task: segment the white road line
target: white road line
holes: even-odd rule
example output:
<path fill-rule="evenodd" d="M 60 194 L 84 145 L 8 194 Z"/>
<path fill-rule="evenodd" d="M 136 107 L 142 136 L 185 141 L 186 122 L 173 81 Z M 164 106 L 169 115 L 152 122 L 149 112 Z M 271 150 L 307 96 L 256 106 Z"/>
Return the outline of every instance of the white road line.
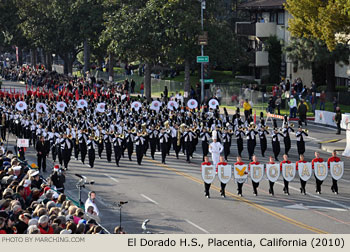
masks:
<path fill-rule="evenodd" d="M 106 176 L 117 183 L 119 183 L 119 179 L 118 181 L 116 178 L 114 178 L 107 174 L 103 174 Z"/>
<path fill-rule="evenodd" d="M 327 199 L 320 196 L 309 193 L 307 195 L 327 202 L 338 206 L 343 208 L 347 210 L 350 210 L 350 207 L 347 206 L 343 204 L 336 202 L 332 200 Z M 299 191 L 301 190 L 294 187 L 290 186 L 289 187 L 289 188 L 295 191 Z M 276 184 L 280 184 L 278 185 L 284 186 L 284 184 L 279 182 L 276 182 Z"/>
<path fill-rule="evenodd" d="M 155 201 L 143 194 L 140 194 L 142 197 L 153 203 L 157 205 L 159 205 L 159 203 Z"/>
<path fill-rule="evenodd" d="M 203 232 L 207 234 L 209 234 L 209 232 L 203 228 L 195 224 L 189 220 L 187 219 L 185 219 L 186 222 L 195 227 Z"/>

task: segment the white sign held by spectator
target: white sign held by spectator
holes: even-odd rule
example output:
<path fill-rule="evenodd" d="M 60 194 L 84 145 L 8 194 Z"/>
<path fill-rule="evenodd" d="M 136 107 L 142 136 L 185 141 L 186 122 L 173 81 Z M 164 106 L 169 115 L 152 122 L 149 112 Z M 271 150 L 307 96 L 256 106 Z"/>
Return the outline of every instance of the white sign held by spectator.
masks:
<path fill-rule="evenodd" d="M 17 139 L 17 145 L 19 148 L 24 147 L 29 147 L 29 139 Z"/>

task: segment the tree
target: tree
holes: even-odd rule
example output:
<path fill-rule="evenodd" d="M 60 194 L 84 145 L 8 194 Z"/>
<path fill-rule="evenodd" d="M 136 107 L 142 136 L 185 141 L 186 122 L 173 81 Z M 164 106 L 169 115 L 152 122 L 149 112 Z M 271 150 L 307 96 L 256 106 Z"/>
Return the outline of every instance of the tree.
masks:
<path fill-rule="evenodd" d="M 289 29 L 294 37 L 299 37 L 314 38 L 323 41 L 331 52 L 333 50 L 337 47 L 338 42 L 337 37 L 338 34 L 344 34 L 348 35 L 350 32 L 350 2 L 347 0 L 287 0 L 285 5 L 286 9 L 293 17 L 289 22 Z M 349 40 L 349 36 L 344 36 L 345 39 Z"/>
<path fill-rule="evenodd" d="M 64 73 L 72 73 L 72 65 L 75 60 L 77 55 L 83 48 L 84 41 L 95 40 L 99 37 L 99 32 L 103 29 L 101 28 L 103 12 L 100 6 L 103 0 L 15 0 L 18 10 L 18 14 L 21 20 L 20 26 L 26 38 L 33 41 L 34 46 L 43 48 L 48 54 L 55 53 L 59 55 L 64 61 Z"/>
<path fill-rule="evenodd" d="M 282 48 L 281 43 L 276 36 L 272 36 L 267 39 L 266 44 L 266 48 L 269 54 L 268 56 L 269 68 L 269 81 L 272 83 L 279 83 L 280 79 L 280 74 L 282 58 Z"/>
<path fill-rule="evenodd" d="M 331 52 L 328 49 L 325 43 L 319 40 L 303 38 L 292 38 L 291 42 L 285 49 L 289 58 L 296 64 L 303 68 L 313 69 L 325 66 L 326 68 L 326 79 L 328 91 L 335 91 L 335 63 L 342 63 L 349 64 L 350 49 L 345 45 L 341 44 L 337 44 L 336 48 Z"/>
<path fill-rule="evenodd" d="M 145 63 L 145 74 L 144 78 L 145 90 L 145 96 L 149 101 L 151 98 L 151 71 L 153 66 L 161 63 L 164 58 L 164 52 L 168 42 L 164 30 L 166 26 L 159 12 L 161 8 L 167 1 L 163 0 L 142 0 L 138 1 L 122 0 L 108 0 L 107 4 L 116 11 L 106 13 L 106 28 L 102 35 L 102 41 L 110 41 L 108 48 L 109 52 L 113 53 L 117 57 L 126 62 L 130 60 L 137 60 Z"/>

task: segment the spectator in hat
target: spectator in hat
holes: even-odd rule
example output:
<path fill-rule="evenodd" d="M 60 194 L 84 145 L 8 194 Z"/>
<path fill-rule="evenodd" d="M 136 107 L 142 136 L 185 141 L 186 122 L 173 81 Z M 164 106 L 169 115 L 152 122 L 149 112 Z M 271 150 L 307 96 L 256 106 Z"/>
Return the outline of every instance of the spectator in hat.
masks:
<path fill-rule="evenodd" d="M 44 215 L 40 217 L 38 222 L 39 226 L 38 227 L 40 231 L 41 234 L 53 234 L 54 232 L 53 228 L 49 225 L 49 217 L 46 215 Z"/>
<path fill-rule="evenodd" d="M 55 186 L 57 191 L 60 193 L 64 193 L 64 190 L 65 176 L 61 169 L 60 171 L 59 165 L 55 165 L 54 168 L 54 170 L 50 178 L 52 182 L 53 186 Z"/>
<path fill-rule="evenodd" d="M 39 171 L 37 170 L 31 170 L 30 172 L 31 188 L 36 188 L 40 189 L 43 182 L 39 175 Z"/>

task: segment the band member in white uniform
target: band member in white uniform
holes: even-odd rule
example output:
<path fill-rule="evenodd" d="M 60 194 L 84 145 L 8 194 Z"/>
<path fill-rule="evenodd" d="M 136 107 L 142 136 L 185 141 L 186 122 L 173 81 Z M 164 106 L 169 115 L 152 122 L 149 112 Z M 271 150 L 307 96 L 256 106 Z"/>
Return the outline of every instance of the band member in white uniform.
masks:
<path fill-rule="evenodd" d="M 217 142 L 217 134 L 215 130 L 213 133 L 213 141 L 209 146 L 209 152 L 212 153 L 212 161 L 215 168 L 220 161 L 220 154 L 223 150 L 223 147 L 221 143 Z"/>

